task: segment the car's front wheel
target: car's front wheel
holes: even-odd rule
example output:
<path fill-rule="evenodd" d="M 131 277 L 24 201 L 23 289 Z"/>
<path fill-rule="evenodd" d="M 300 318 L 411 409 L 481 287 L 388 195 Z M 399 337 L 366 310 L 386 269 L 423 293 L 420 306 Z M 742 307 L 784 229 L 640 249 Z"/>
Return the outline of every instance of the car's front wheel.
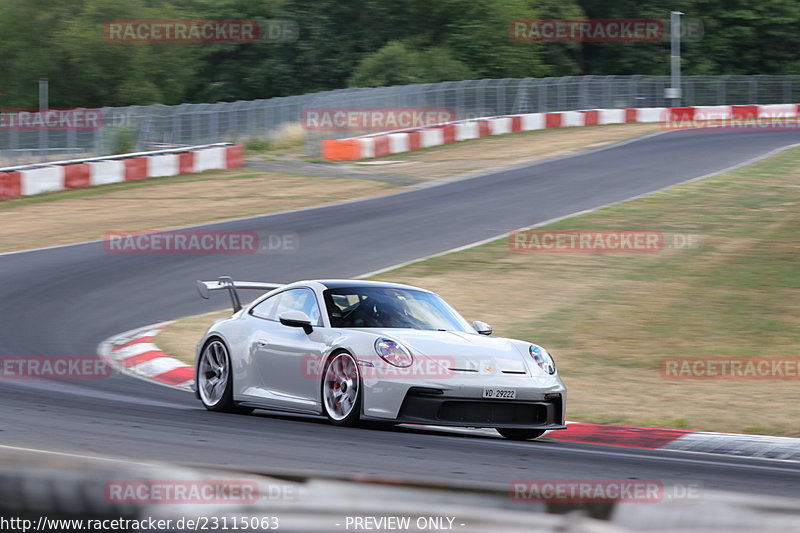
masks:
<path fill-rule="evenodd" d="M 511 440 L 528 440 L 537 438 L 544 434 L 546 430 L 530 429 L 504 428 L 497 428 L 498 433 L 502 436 Z"/>
<path fill-rule="evenodd" d="M 196 376 L 196 382 L 200 399 L 206 409 L 213 411 L 248 413 L 253 410 L 249 408 L 239 407 L 233 399 L 233 381 L 230 355 L 226 346 L 220 339 L 216 338 L 209 341 L 205 346 L 198 361 Z"/>
<path fill-rule="evenodd" d="M 325 366 L 322 382 L 322 401 L 324 413 L 332 424 L 343 426 L 354 426 L 360 423 L 361 398 L 361 381 L 358 366 L 354 357 L 346 352 L 340 352 L 329 359 Z"/>

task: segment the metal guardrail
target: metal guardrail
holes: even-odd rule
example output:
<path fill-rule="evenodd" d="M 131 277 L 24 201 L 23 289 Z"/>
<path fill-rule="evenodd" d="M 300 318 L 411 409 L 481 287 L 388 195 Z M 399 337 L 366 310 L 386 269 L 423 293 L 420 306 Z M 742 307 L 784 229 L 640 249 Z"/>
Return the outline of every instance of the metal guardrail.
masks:
<path fill-rule="evenodd" d="M 269 533 L 274 530 L 309 533 L 365 528 L 348 528 L 344 523 L 347 517 L 384 516 L 407 517 L 411 520 L 428 517 L 453 517 L 453 527 L 368 528 L 375 530 L 431 531 L 448 529 L 474 533 L 627 533 L 638 531 L 671 533 L 688 531 L 713 533 L 755 531 L 786 533 L 798 531 L 798 500 L 789 495 L 783 497 L 704 491 L 696 498 L 665 499 L 651 504 L 638 501 L 603 501 L 579 503 L 512 501 L 506 484 L 473 484 L 448 480 L 423 481 L 292 471 L 248 472 L 99 457 L 80 456 L 44 451 L 0 448 L 0 519 L 15 519 L 15 530 L 25 523 L 28 529 L 63 531 L 87 530 L 87 521 L 163 521 L 164 526 L 127 526 L 125 530 L 173 532 L 196 531 L 198 527 L 187 525 L 189 519 L 196 524 L 214 516 L 219 523 L 247 523 L 238 530 Z M 252 489 L 253 500 L 233 495 L 232 501 L 208 501 L 188 495 L 180 499 L 163 492 L 151 501 L 137 492 L 115 492 L 112 487 L 152 486 L 245 486 Z M 55 525 L 68 520 L 81 522 L 71 527 Z"/>
<path fill-rule="evenodd" d="M 185 152 L 189 151 L 222 146 L 229 146 L 234 143 L 221 142 L 195 146 L 184 146 L 177 148 L 162 149 L 158 150 L 101 156 L 55 161 L 50 161 L 39 163 L 34 163 L 8 167 L 1 167 L 0 172 L 13 172 L 51 166 L 66 165 L 82 163 L 89 163 L 102 161 L 126 159 L 137 157 L 142 157 Z"/>
<path fill-rule="evenodd" d="M 15 131 L 0 127 L 0 158 L 13 161 L 17 157 L 38 157 L 54 147 L 97 156 L 119 152 L 121 145 L 127 145 L 123 151 L 135 151 L 163 145 L 175 146 L 205 144 L 223 141 L 244 142 L 253 139 L 265 140 L 277 135 L 282 126 L 299 122 L 303 108 L 314 107 L 352 108 L 389 107 L 449 108 L 454 111 L 456 119 L 523 113 L 603 108 L 663 107 L 671 104 L 664 96 L 664 89 L 670 85 L 668 76 L 592 76 L 549 78 L 520 78 L 471 80 L 374 88 L 350 88 L 302 95 L 259 100 L 200 104 L 134 106 L 102 109 L 101 128 L 89 131 L 49 131 L 43 136 L 40 131 Z M 682 80 L 683 106 L 707 105 L 763 104 L 800 102 L 800 76 L 685 76 Z M 307 153 L 316 154 L 321 140 L 353 136 L 351 131 L 326 131 L 307 136 Z"/>

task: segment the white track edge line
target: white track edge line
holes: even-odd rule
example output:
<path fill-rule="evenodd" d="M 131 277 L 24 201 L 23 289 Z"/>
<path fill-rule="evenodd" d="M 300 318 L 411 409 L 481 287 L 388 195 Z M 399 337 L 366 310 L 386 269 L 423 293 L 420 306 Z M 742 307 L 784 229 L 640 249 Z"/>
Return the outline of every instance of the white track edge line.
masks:
<path fill-rule="evenodd" d="M 716 171 L 684 180 L 644 193 L 617 201 L 608 203 L 584 210 L 553 218 L 528 226 L 516 229 L 515 231 L 532 229 L 551 224 L 563 220 L 588 214 L 598 210 L 643 198 L 666 190 L 676 186 L 690 183 L 721 174 L 734 171 L 738 169 L 758 162 L 778 154 L 789 149 L 800 146 L 800 142 L 781 147 L 726 168 Z M 494 236 L 478 241 L 450 249 L 375 270 L 355 276 L 355 278 L 362 278 L 374 276 L 392 270 L 397 269 L 434 258 L 480 246 L 500 239 L 512 233 L 504 232 Z"/>
<path fill-rule="evenodd" d="M 559 217 L 554 218 L 529 226 L 517 229 L 520 230 L 531 229 L 553 223 L 562 220 L 583 215 L 608 207 L 646 197 L 679 185 L 690 183 L 721 174 L 734 171 L 738 169 L 758 162 L 800 145 L 800 142 L 775 149 L 768 152 L 723 169 L 677 182 L 652 191 L 614 202 Z M 505 232 L 495 236 L 444 251 L 383 268 L 355 276 L 355 279 L 369 277 L 433 258 L 473 248 L 503 238 L 511 233 Z M 164 327 L 175 322 L 173 320 L 130 330 L 111 337 L 100 343 L 98 347 L 99 353 L 108 361 L 106 349 L 110 350 L 114 339 L 133 334 L 137 332 L 158 327 Z M 165 383 L 139 375 L 123 372 L 125 373 L 151 383 L 155 382 L 174 389 L 194 392 L 188 388 Z M 657 132 L 646 136 L 627 140 L 622 143 L 634 142 L 650 136 L 658 135 L 669 132 Z M 219 311 L 211 311 L 203 314 L 212 314 Z M 571 155 L 581 155 L 588 152 L 584 152 Z M 705 452 L 688 452 L 692 453 L 707 453 Z M 602 150 L 611 146 L 597 149 Z M 672 451 L 683 451 L 681 450 L 668 450 Z M 761 459 L 774 460 L 768 458 Z"/>
<path fill-rule="evenodd" d="M 202 222 L 191 225 L 150 230 L 144 231 L 173 231 L 197 228 L 254 219 L 268 218 L 281 215 L 301 213 L 322 208 L 335 207 L 373 200 L 379 198 L 389 198 L 394 196 L 428 188 L 443 186 L 453 182 L 479 178 L 507 171 L 575 157 L 613 148 L 659 135 L 673 133 L 675 131 L 660 131 L 636 137 L 586 151 L 580 151 L 555 157 L 487 171 L 476 175 L 467 174 L 450 178 L 446 178 L 384 195 L 354 199 L 285 211 L 240 217 L 222 220 Z M 104 238 L 92 240 L 61 244 L 30 249 L 5 252 L 0 252 L 0 257 L 9 255 L 13 255 L 43 251 L 104 242 Z M 238 168 L 250 168 L 248 167 L 234 167 Z"/>

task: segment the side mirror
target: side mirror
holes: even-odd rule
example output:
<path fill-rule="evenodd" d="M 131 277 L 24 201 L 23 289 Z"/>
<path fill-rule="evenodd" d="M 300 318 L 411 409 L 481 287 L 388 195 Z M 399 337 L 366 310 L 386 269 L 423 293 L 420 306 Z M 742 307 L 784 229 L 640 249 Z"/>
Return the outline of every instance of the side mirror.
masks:
<path fill-rule="evenodd" d="M 483 335 L 487 335 L 487 336 L 492 334 L 493 330 L 492 326 L 484 322 L 480 321 L 474 321 L 472 324 L 477 333 Z"/>
<path fill-rule="evenodd" d="M 279 315 L 279 320 L 281 324 L 292 327 L 301 327 L 307 335 L 313 331 L 312 322 L 309 316 L 301 311 L 293 310 L 287 311 Z"/>

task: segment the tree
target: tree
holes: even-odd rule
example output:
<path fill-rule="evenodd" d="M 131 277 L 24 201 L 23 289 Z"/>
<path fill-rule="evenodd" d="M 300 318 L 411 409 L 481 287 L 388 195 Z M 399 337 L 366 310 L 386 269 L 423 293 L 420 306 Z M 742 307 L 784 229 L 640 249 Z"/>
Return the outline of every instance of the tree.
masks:
<path fill-rule="evenodd" d="M 540 55 L 542 63 L 547 67 L 547 76 L 567 76 L 583 74 L 582 55 L 583 48 L 580 42 L 548 42 L 541 44 L 541 50 Z M 538 11 L 539 17 L 543 19 L 582 19 L 586 18 L 583 10 L 575 0 L 533 0 L 532 4 Z"/>
<path fill-rule="evenodd" d="M 160 103 L 179 103 L 185 98 L 188 81 L 193 74 L 194 57 L 192 44 L 114 43 L 105 40 L 104 24 L 112 20 L 141 18 L 168 19 L 181 18 L 182 12 L 170 7 L 149 8 L 140 0 L 132 0 L 121 5 L 114 0 L 71 0 L 54 4 L 45 0 L 8 0 L 0 6 L 0 31 L 4 36 L 0 49 L 0 64 L 5 75 L 0 78 L 0 90 L 4 105 L 14 107 L 34 107 L 38 99 L 36 83 L 39 78 L 48 78 L 50 86 L 50 106 L 55 107 L 87 106 L 92 107 Z"/>
<path fill-rule="evenodd" d="M 398 41 L 393 41 L 374 53 L 365 57 L 355 70 L 350 80 L 350 85 L 360 87 L 372 87 L 396 85 L 415 83 L 427 83 L 457 80 L 470 79 L 474 77 L 474 73 L 463 63 L 453 58 L 445 48 L 432 48 L 424 50 L 415 50 Z"/>
<path fill-rule="evenodd" d="M 511 39 L 508 32 L 509 22 L 515 19 L 536 18 L 538 14 L 525 0 L 496 0 L 477 2 L 470 0 L 441 0 L 432 5 L 429 14 L 428 26 L 435 29 L 433 44 L 443 46 L 449 50 L 454 58 L 467 65 L 480 78 L 537 77 L 547 75 L 547 68 L 540 59 L 541 48 L 539 43 L 516 42 Z M 414 0 L 419 4 L 423 0 Z"/>

